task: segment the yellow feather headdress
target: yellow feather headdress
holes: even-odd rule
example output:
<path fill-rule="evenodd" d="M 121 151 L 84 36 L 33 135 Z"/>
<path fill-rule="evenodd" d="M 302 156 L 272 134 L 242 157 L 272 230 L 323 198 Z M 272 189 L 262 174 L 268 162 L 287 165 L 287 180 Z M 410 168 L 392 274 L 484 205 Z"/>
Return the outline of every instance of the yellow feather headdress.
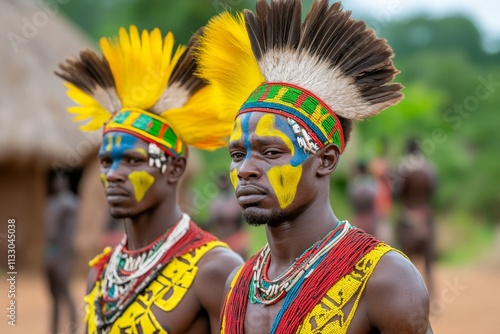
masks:
<path fill-rule="evenodd" d="M 403 96 L 400 92 L 402 85 L 391 82 L 398 72 L 392 62 L 393 53 L 385 40 L 378 38 L 373 30 L 367 28 L 364 22 L 352 19 L 349 12 L 342 10 L 340 2 L 330 5 L 328 0 L 315 0 L 306 18 L 302 23 L 302 6 L 300 0 L 257 0 L 255 13 L 248 10 L 235 15 L 225 12 L 213 18 L 206 27 L 195 54 L 199 66 L 197 74 L 214 86 L 214 98 L 224 118 L 234 119 L 237 114 L 253 111 L 259 111 L 284 115 L 292 126 L 298 125 L 307 131 L 308 135 L 301 141 L 307 143 L 305 150 L 314 152 L 318 148 L 333 142 L 343 151 L 353 120 L 362 120 L 378 113 L 401 100 Z"/>
<path fill-rule="evenodd" d="M 184 154 L 186 145 L 210 150 L 223 146 L 232 128 L 232 122 L 219 121 L 215 103 L 208 103 L 212 95 L 212 87 L 206 84 L 199 78 L 193 75 L 196 67 L 192 54 L 198 35 L 194 35 L 187 47 L 180 45 L 175 49 L 173 34 L 169 32 L 164 38 L 158 28 L 149 32 L 144 30 L 140 35 L 136 26 L 131 26 L 129 31 L 120 27 L 118 39 L 101 38 L 100 43 L 102 57 L 90 50 L 83 50 L 77 58 L 68 58 L 55 73 L 66 81 L 67 93 L 78 105 L 67 110 L 76 115 L 75 121 L 90 120 L 80 128 L 85 131 L 91 131 L 104 127 L 104 132 L 113 131 L 129 132 L 147 141 L 158 144 L 170 155 Z"/>

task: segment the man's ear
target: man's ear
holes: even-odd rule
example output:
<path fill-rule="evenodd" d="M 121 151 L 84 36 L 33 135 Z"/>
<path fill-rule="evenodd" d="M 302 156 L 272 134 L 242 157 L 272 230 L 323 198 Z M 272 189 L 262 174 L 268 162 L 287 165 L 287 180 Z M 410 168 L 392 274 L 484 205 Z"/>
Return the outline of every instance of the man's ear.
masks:
<path fill-rule="evenodd" d="M 336 168 L 338 164 L 340 157 L 340 151 L 338 147 L 334 144 L 329 144 L 319 150 L 316 154 L 320 160 L 320 164 L 317 170 L 317 176 L 329 176 Z"/>
<path fill-rule="evenodd" d="M 172 157 L 168 163 L 168 166 L 165 173 L 167 178 L 167 182 L 172 183 L 177 183 L 183 174 L 186 168 L 186 159 L 183 155 L 178 157 Z"/>

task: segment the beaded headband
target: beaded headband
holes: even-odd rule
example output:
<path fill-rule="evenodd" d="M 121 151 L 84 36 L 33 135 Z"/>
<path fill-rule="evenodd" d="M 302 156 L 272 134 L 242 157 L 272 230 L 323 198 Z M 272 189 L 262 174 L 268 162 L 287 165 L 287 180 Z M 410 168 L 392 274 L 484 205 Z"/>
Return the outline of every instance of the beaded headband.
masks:
<path fill-rule="evenodd" d="M 104 128 L 104 133 L 115 131 L 127 132 L 144 140 L 147 142 L 159 144 L 167 154 L 175 156 L 183 155 L 185 150 L 185 146 L 172 129 L 165 121 L 158 116 L 152 113 L 138 109 L 128 108 L 117 113 Z"/>
<path fill-rule="evenodd" d="M 321 100 L 311 92 L 298 86 L 287 83 L 263 83 L 253 92 L 240 109 L 237 115 L 249 112 L 259 111 L 276 114 L 290 118 L 295 121 L 307 131 L 315 143 L 321 147 L 331 143 L 336 144 L 342 153 L 344 149 L 344 138 L 341 124 L 338 118 L 332 110 Z"/>

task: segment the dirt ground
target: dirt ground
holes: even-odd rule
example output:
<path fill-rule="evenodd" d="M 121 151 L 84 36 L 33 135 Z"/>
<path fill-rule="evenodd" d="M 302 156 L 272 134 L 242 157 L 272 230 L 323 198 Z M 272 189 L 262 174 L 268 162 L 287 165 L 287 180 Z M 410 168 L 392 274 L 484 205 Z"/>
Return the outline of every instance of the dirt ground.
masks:
<path fill-rule="evenodd" d="M 451 268 L 440 266 L 436 267 L 435 292 L 431 299 L 431 321 L 434 333 L 455 334 L 500 334 L 500 261 L 490 258 L 479 265 L 457 268 Z M 19 272 L 16 278 L 16 327 L 8 326 L 7 309 L 9 301 L 7 295 L 5 282 L 2 278 L 0 308 L 4 314 L 1 316 L 0 333 L 7 334 L 35 333 L 40 334 L 49 333 L 49 325 L 50 305 L 45 283 L 43 277 L 34 273 L 27 273 Z M 84 278 L 74 280 L 72 286 L 74 297 L 78 302 L 78 315 L 81 321 L 84 315 L 84 309 L 82 299 L 85 286 Z M 68 320 L 62 320 L 63 325 L 58 334 L 68 333 Z M 82 333 L 83 329 L 79 327 L 77 332 Z"/>

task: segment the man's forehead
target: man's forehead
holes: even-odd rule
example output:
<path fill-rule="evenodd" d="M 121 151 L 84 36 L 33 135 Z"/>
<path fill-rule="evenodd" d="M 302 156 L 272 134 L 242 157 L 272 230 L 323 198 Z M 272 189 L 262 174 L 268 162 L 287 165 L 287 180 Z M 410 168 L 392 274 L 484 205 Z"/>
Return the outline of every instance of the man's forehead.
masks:
<path fill-rule="evenodd" d="M 295 139 L 292 129 L 284 117 L 272 113 L 258 112 L 248 112 L 237 117 L 235 121 L 235 125 L 229 141 L 229 148 L 242 142 L 246 146 L 250 145 L 250 141 L 251 141 L 259 145 L 265 145 L 271 142 L 275 143 L 280 142 L 288 146 L 293 152 L 293 143 Z"/>
<path fill-rule="evenodd" d="M 147 143 L 143 140 L 131 134 L 124 132 L 118 132 L 112 131 L 114 132 L 109 132 L 104 135 L 103 140 L 101 146 L 101 151 L 121 150 L 130 149 L 134 147 L 146 147 Z"/>
<path fill-rule="evenodd" d="M 287 134 L 294 134 L 290 126 L 289 126 L 285 117 L 271 113 L 259 112 L 248 112 L 238 116 L 235 120 L 235 123 L 233 129 L 233 133 L 240 131 L 247 134 L 256 132 L 260 128 L 273 128 L 277 130 L 281 130 Z"/>

